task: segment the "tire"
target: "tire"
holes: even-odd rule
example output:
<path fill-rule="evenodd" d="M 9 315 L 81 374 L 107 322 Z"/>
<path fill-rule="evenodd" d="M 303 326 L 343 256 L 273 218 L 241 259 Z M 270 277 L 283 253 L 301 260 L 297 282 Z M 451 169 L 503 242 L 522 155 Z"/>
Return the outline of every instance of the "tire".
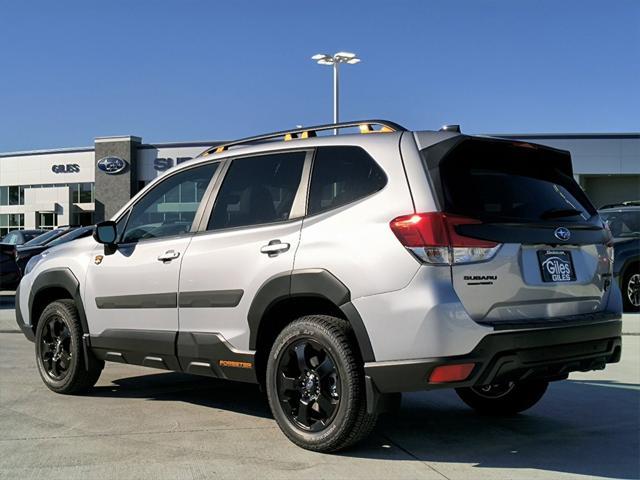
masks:
<path fill-rule="evenodd" d="M 40 316 L 36 330 L 35 347 L 36 361 L 41 378 L 47 387 L 54 392 L 64 394 L 76 394 L 84 392 L 94 386 L 98 379 L 104 366 L 104 362 L 95 358 L 92 353 L 88 351 L 89 363 L 87 367 L 82 345 L 82 328 L 76 307 L 73 301 L 65 299 L 52 302 L 46 307 Z"/>
<path fill-rule="evenodd" d="M 640 312 L 640 265 L 636 264 L 629 267 L 623 278 L 621 289 L 623 300 L 623 308 L 624 312 Z"/>
<path fill-rule="evenodd" d="M 548 387 L 548 382 L 544 381 L 532 381 L 530 382 L 510 382 L 506 384 L 491 385 L 484 387 L 476 387 L 458 388 L 456 391 L 460 398 L 470 407 L 474 409 L 479 413 L 487 415 L 500 416 L 505 416 L 517 414 L 532 407 L 542 398 Z"/>
<path fill-rule="evenodd" d="M 347 448 L 369 435 L 375 426 L 377 415 L 367 413 L 365 393 L 363 363 L 356 349 L 353 334 L 348 323 L 342 319 L 323 315 L 303 316 L 285 327 L 274 342 L 267 362 L 266 383 L 268 400 L 275 419 L 283 433 L 295 444 L 305 449 L 320 452 L 331 452 Z"/>

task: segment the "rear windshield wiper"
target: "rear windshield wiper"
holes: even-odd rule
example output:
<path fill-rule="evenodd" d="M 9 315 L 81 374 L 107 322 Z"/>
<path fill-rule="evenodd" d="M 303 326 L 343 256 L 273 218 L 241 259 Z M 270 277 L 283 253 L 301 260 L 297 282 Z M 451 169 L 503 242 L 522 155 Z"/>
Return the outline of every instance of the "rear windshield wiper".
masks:
<path fill-rule="evenodd" d="M 545 211 L 540 215 L 541 220 L 542 219 L 559 218 L 564 217 L 568 217 L 580 215 L 583 213 L 577 209 L 571 208 L 567 208 L 563 209 L 559 208 L 553 208 Z"/>

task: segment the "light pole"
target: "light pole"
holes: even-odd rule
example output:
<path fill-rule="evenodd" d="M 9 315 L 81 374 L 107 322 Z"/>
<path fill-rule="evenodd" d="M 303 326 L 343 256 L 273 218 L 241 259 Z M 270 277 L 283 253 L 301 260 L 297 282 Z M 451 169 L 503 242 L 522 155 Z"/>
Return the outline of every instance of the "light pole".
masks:
<path fill-rule="evenodd" d="M 334 113 L 333 120 L 336 125 L 339 121 L 339 66 L 341 63 L 356 64 L 362 61 L 353 53 L 340 51 L 331 56 L 331 55 L 320 53 L 313 56 L 311 58 L 321 65 L 329 65 L 333 66 L 333 107 Z M 337 130 L 334 130 L 334 134 L 337 134 Z"/>

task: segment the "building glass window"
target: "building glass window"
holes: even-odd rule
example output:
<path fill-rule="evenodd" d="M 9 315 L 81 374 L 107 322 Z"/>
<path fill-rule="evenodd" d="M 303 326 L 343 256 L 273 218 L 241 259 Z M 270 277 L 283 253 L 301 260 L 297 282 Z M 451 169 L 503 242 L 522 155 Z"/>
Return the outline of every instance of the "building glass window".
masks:
<path fill-rule="evenodd" d="M 10 186 L 9 189 L 9 205 L 20 205 L 20 193 L 21 187 L 17 186 Z"/>
<path fill-rule="evenodd" d="M 78 185 L 79 189 L 79 193 L 78 202 L 81 203 L 92 203 L 94 200 L 94 189 L 92 183 L 82 183 Z"/>
<path fill-rule="evenodd" d="M 0 237 L 2 237 L 10 231 L 15 230 L 20 230 L 24 228 L 24 214 L 0 214 Z"/>
<path fill-rule="evenodd" d="M 37 223 L 37 227 L 41 229 L 49 230 L 53 229 L 57 227 L 57 214 L 52 212 L 38 212 L 37 217 L 38 222 Z"/>
<path fill-rule="evenodd" d="M 2 186 L 0 189 L 0 205 L 24 205 L 24 186 Z"/>
<path fill-rule="evenodd" d="M 93 216 L 93 212 L 79 212 L 73 214 L 72 219 L 72 225 L 87 226 L 94 224 Z"/>

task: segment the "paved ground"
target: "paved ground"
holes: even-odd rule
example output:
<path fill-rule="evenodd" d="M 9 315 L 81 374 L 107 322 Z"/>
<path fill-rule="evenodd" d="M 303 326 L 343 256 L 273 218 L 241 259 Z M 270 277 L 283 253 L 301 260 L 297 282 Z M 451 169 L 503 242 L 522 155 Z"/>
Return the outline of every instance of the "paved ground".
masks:
<path fill-rule="evenodd" d="M 278 430 L 257 387 L 137 367 L 108 364 L 94 392 L 78 397 L 56 395 L 45 388 L 39 379 L 33 356 L 33 345 L 17 333 L 0 333 L 0 478 L 45 478 L 49 479 L 126 478 L 366 478 L 489 478 L 580 478 L 591 477 L 640 479 L 640 335 L 624 335 L 622 363 L 609 366 L 606 371 L 572 375 L 570 380 L 552 385 L 544 399 L 526 414 L 507 419 L 493 419 L 475 415 L 461 403 L 453 392 L 445 391 L 404 395 L 402 411 L 382 418 L 373 436 L 359 447 L 338 455 L 313 454 L 293 446 Z M 5 319 L 12 311 L 6 301 L 0 305 Z"/>

